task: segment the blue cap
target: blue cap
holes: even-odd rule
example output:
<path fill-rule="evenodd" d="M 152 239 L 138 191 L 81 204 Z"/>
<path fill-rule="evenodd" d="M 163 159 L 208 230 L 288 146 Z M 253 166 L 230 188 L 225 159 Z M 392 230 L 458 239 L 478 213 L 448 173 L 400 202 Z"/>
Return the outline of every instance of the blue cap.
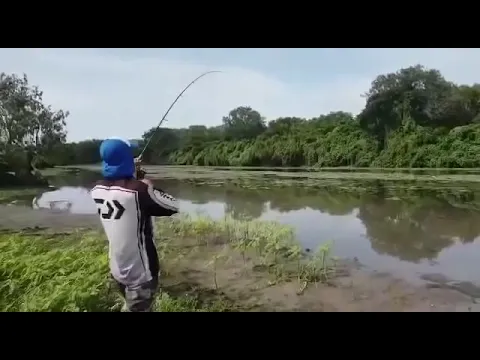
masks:
<path fill-rule="evenodd" d="M 137 147 L 136 144 L 132 144 L 129 140 L 113 137 L 104 140 L 100 146 L 100 156 L 102 160 L 102 173 L 105 178 L 115 180 L 134 177 L 135 169 L 133 149 Z"/>

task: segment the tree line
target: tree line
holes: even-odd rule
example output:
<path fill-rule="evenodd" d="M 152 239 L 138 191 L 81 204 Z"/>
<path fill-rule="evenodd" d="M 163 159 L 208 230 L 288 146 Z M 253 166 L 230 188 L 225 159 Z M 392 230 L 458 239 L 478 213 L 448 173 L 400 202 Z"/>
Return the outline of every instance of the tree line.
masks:
<path fill-rule="evenodd" d="M 480 84 L 468 85 L 459 85 L 445 79 L 439 71 L 418 65 L 402 69 L 396 72 L 378 76 L 372 83 L 368 92 L 363 95 L 367 103 L 358 115 L 340 111 L 308 119 L 292 117 L 284 117 L 267 122 L 259 112 L 247 106 L 238 107 L 225 116 L 219 126 L 210 127 L 195 125 L 185 129 L 160 128 L 145 155 L 145 160 L 152 164 L 202 165 L 209 166 L 313 166 L 336 167 L 340 166 L 371 167 L 480 167 L 480 131 Z M 156 129 L 152 128 L 143 134 L 143 140 L 147 140 Z M 83 159 L 77 162 L 99 162 L 97 154 L 95 159 Z M 86 153 L 87 143 L 80 143 L 76 145 Z M 93 149 L 98 141 L 92 144 Z"/>
<path fill-rule="evenodd" d="M 30 86 L 26 75 L 20 76 L 13 74 L 0 73 L 0 185 L 24 185 L 36 183 L 44 183 L 39 174 L 35 172 L 35 168 L 41 168 L 49 165 L 49 159 L 55 159 L 55 152 L 64 146 L 66 139 L 66 119 L 70 113 L 62 110 L 55 110 L 49 105 L 43 103 L 43 93 L 38 86 Z"/>
<path fill-rule="evenodd" d="M 365 107 L 356 115 L 342 111 L 334 112 L 309 119 L 290 117 L 279 118 L 267 122 L 260 112 L 248 106 L 241 106 L 230 111 L 218 126 L 210 127 L 195 125 L 183 129 L 160 128 L 143 157 L 147 163 L 210 166 L 314 166 L 335 167 L 342 166 L 367 167 L 480 167 L 480 94 L 480 84 L 462 85 L 446 80 L 439 71 L 416 65 L 376 77 L 365 95 Z M 29 86 L 26 76 L 0 74 L 0 171 L 28 163 L 37 168 L 56 165 L 87 164 L 100 162 L 98 148 L 100 139 L 66 143 L 66 120 L 68 112 L 61 110 L 55 111 L 42 103 L 42 92 L 35 86 Z M 144 143 L 156 129 L 146 130 L 140 142 Z"/>

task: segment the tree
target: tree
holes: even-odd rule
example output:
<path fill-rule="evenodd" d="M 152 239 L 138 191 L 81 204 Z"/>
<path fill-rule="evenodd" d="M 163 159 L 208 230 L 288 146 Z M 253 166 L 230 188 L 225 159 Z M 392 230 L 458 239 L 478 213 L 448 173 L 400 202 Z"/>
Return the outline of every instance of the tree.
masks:
<path fill-rule="evenodd" d="M 275 120 L 269 121 L 267 131 L 270 134 L 277 134 L 279 135 L 288 133 L 299 127 L 299 125 L 305 122 L 305 119 L 298 118 L 294 117 L 288 117 L 284 118 L 279 118 Z"/>
<path fill-rule="evenodd" d="M 14 74 L 8 75 L 1 72 L 0 77 L 0 155 L 9 168 L 13 168 L 16 173 L 29 174 L 31 169 L 31 162 L 36 158 L 48 155 L 55 146 L 66 141 L 65 120 L 69 114 L 63 110 L 53 111 L 51 107 L 43 104 L 42 93 L 37 86 L 29 86 L 28 79 L 25 73 L 22 78 Z"/>
<path fill-rule="evenodd" d="M 370 132 L 379 140 L 379 144 L 386 148 L 389 134 L 400 126 L 402 122 L 410 118 L 414 119 L 416 124 L 424 126 L 433 126 L 440 125 L 438 119 L 442 109 L 442 103 L 452 95 L 453 85 L 445 80 L 438 70 L 427 70 L 422 65 L 417 65 L 384 75 L 380 75 L 373 81 L 370 89 L 366 94 L 366 106 L 359 116 L 359 120 L 362 127 Z"/>
<path fill-rule="evenodd" d="M 224 166 L 305 166 L 332 167 L 338 166 L 377 167 L 480 167 L 480 85 L 459 85 L 446 80 L 438 70 L 430 69 L 417 65 L 394 72 L 377 76 L 366 94 L 366 105 L 358 116 L 342 111 L 333 112 L 309 119 L 293 117 L 272 118 L 267 127 L 260 113 L 245 105 L 234 109 L 222 119 L 222 124 L 214 127 L 195 125 L 182 129 L 160 128 L 144 153 L 144 159 L 151 164 L 162 164 Z M 38 136 L 33 135 L 30 141 L 43 149 L 51 138 L 61 150 L 55 150 L 56 163 L 87 163 L 98 162 L 97 144 L 87 142 L 63 146 L 61 138 L 45 137 L 45 141 L 37 141 Z M 10 119 L 13 131 L 3 133 L 3 138 L 17 139 L 9 133 L 19 133 L 23 126 L 21 122 Z M 143 136 L 144 144 L 157 129 L 149 129 Z M 53 130 L 53 134 L 62 134 Z M 62 153 L 62 159 L 57 158 Z"/>
<path fill-rule="evenodd" d="M 264 132 L 266 128 L 264 119 L 261 116 L 259 112 L 252 109 L 251 107 L 241 106 L 230 111 L 228 116 L 223 117 L 222 121 L 224 126 L 225 135 L 227 139 L 251 139 L 259 135 Z"/>
<path fill-rule="evenodd" d="M 64 143 L 66 139 L 66 135 L 65 128 L 66 124 L 65 119 L 68 117 L 69 113 L 62 110 L 57 111 L 53 111 L 51 106 L 45 106 L 42 102 L 43 92 L 41 92 L 37 86 L 30 87 L 26 74 L 21 78 L 14 74 L 9 76 L 1 72 L 0 77 L 0 137 L 3 141 L 3 146 L 18 146 L 22 147 L 29 146 L 39 150 L 47 148 L 58 142 Z"/>
<path fill-rule="evenodd" d="M 353 122 L 354 119 L 353 114 L 341 111 L 331 112 L 325 115 L 321 115 L 317 118 L 312 119 L 311 122 L 316 126 L 337 126 L 343 124 L 348 124 Z"/>
<path fill-rule="evenodd" d="M 162 164 L 167 163 L 169 154 L 173 152 L 184 145 L 183 143 L 185 139 L 185 131 L 176 131 L 175 129 L 165 128 L 156 128 L 156 127 L 149 130 L 143 134 L 143 147 L 151 137 L 152 139 L 144 153 L 143 158 L 145 162 L 155 164 Z"/>

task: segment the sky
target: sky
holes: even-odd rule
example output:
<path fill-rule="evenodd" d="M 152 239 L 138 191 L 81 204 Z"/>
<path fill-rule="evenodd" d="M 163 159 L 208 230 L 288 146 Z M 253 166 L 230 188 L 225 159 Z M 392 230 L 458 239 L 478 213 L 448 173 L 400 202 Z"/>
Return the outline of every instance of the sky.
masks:
<path fill-rule="evenodd" d="M 218 70 L 223 72 L 205 76 L 187 90 L 168 115 L 165 126 L 177 128 L 200 124 L 208 126 L 221 125 L 222 117 L 237 106 L 249 106 L 258 111 L 268 120 L 286 116 L 313 117 L 333 111 L 360 112 L 366 100 L 360 96 L 366 92 L 377 75 L 396 71 L 401 68 L 419 64 L 440 70 L 447 80 L 465 84 L 480 83 L 480 49 L 373 49 L 265 48 L 127 49 L 38 49 L 0 49 L 0 72 L 27 74 L 30 84 L 39 86 L 44 92 L 44 102 L 56 109 L 68 110 L 71 114 L 67 119 L 68 140 L 73 141 L 114 136 L 129 138 L 140 138 L 144 131 L 156 126 L 174 99 L 187 84 L 204 71 Z"/>

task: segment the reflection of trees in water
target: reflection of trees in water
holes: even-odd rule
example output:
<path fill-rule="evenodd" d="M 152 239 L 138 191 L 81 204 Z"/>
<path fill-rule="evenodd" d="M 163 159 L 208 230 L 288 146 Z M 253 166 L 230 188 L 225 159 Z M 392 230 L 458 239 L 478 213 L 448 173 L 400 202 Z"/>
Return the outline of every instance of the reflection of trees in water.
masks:
<path fill-rule="evenodd" d="M 247 190 L 231 185 L 227 185 L 222 187 L 208 186 L 195 186 L 177 181 L 170 181 L 166 182 L 159 182 L 158 185 L 170 193 L 175 197 L 188 200 L 195 204 L 205 204 L 212 201 L 225 203 L 225 211 L 230 214 L 235 218 L 245 217 L 250 218 L 259 218 L 266 210 L 266 205 L 268 201 L 268 194 L 261 190 Z"/>
<path fill-rule="evenodd" d="M 260 217 L 266 210 L 266 205 L 265 194 L 263 194 L 259 191 L 249 191 L 242 194 L 230 188 L 225 190 L 225 211 L 230 214 L 235 218 L 250 218 L 255 219 Z"/>
<path fill-rule="evenodd" d="M 362 204 L 358 216 L 366 227 L 368 237 L 374 250 L 379 253 L 394 256 L 406 261 L 417 262 L 423 259 L 435 259 L 442 250 L 452 245 L 458 239 L 463 242 L 472 242 L 480 233 L 480 214 L 471 210 L 455 207 L 443 200 L 432 198 L 422 198 L 406 200 L 386 200 L 377 198 L 377 200 Z"/>
<path fill-rule="evenodd" d="M 225 192 L 224 188 L 219 187 L 201 186 L 197 186 L 176 181 L 155 181 L 155 185 L 167 192 L 176 198 L 190 201 L 195 204 L 206 204 L 213 201 L 224 202 L 225 200 L 224 192 Z"/>
<path fill-rule="evenodd" d="M 312 209 L 321 211 L 336 216 L 346 215 L 352 212 L 355 208 L 359 206 L 361 201 L 361 197 L 350 194 L 340 193 L 333 193 L 320 190 L 311 190 L 297 189 L 289 190 L 285 189 L 282 193 L 271 197 L 270 202 L 271 209 L 281 212 L 286 212 L 294 210 L 299 210 L 307 207 Z"/>
<path fill-rule="evenodd" d="M 288 212 L 303 209 L 307 207 L 327 213 L 331 215 L 345 215 L 352 212 L 354 208 L 359 207 L 362 197 L 345 194 L 334 194 L 318 190 L 308 190 L 295 188 L 273 189 L 264 190 L 246 189 L 231 185 L 227 185 L 223 187 L 199 186 L 198 187 L 176 181 L 168 181 L 158 185 L 180 199 L 187 199 L 197 204 L 205 204 L 211 201 L 224 202 L 226 211 L 236 216 L 246 216 L 252 218 L 260 217 L 266 210 L 266 205 L 269 201 L 271 209 L 280 212 Z"/>
<path fill-rule="evenodd" d="M 456 238 L 463 242 L 471 242 L 480 235 L 480 212 L 450 204 L 446 199 L 453 198 L 447 194 L 437 194 L 438 196 L 411 197 L 397 200 L 384 200 L 381 196 L 355 195 L 347 193 L 297 188 L 290 188 L 263 190 L 244 189 L 234 186 L 215 187 L 205 186 L 196 186 L 175 181 L 164 184 L 165 189 L 175 196 L 198 203 L 206 203 L 210 201 L 224 202 L 226 210 L 236 216 L 258 217 L 265 211 L 266 203 L 270 202 L 271 209 L 282 212 L 298 210 L 308 207 L 334 216 L 350 214 L 355 208 L 359 208 L 358 218 L 363 222 L 372 247 L 376 252 L 396 257 L 408 261 L 417 262 L 423 259 L 435 259 L 441 251 L 454 243 Z M 476 204 L 470 204 L 473 208 Z"/>

